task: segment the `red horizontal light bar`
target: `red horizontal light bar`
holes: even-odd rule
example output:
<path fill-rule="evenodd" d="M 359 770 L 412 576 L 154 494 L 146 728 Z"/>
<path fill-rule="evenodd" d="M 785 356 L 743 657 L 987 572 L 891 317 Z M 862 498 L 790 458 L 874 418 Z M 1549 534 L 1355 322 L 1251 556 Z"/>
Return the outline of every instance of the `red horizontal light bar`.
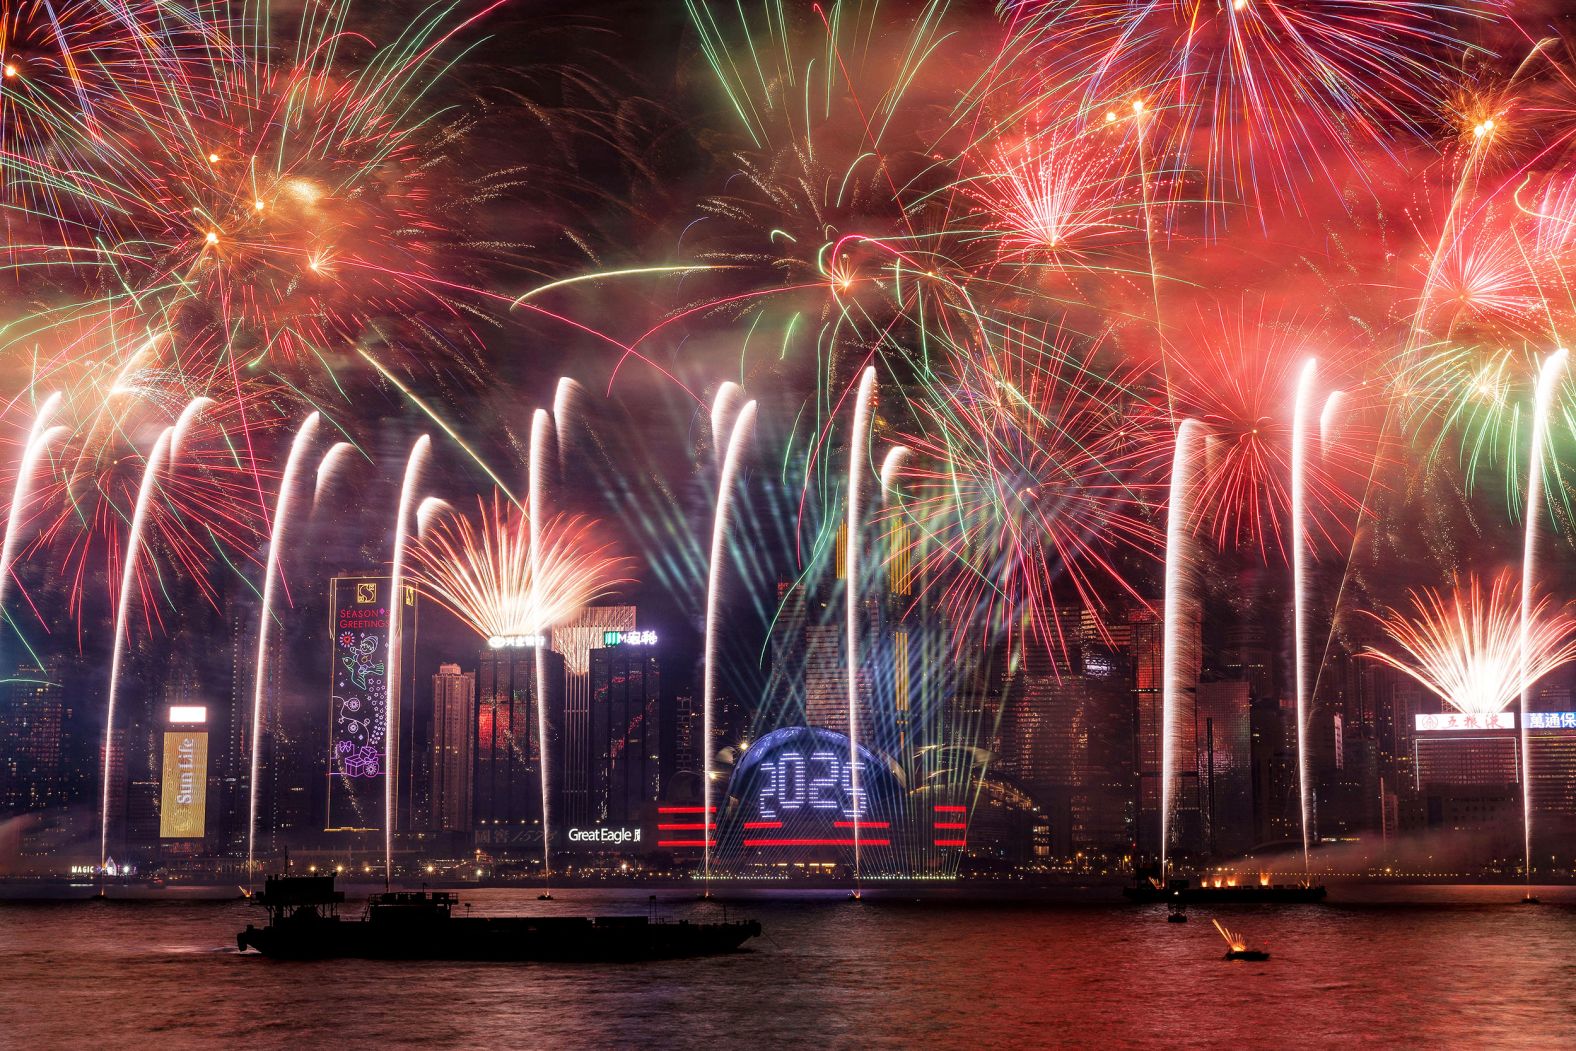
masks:
<path fill-rule="evenodd" d="M 857 823 L 857 828 L 889 828 L 889 822 L 865 821 L 861 821 Z M 835 821 L 833 827 L 844 828 L 852 828 L 856 827 L 856 823 L 849 821 Z"/>
<path fill-rule="evenodd" d="M 782 822 L 778 821 L 758 821 L 754 822 L 744 822 L 742 826 L 746 829 L 778 829 L 782 827 Z"/>
<path fill-rule="evenodd" d="M 705 840 L 660 840 L 656 843 L 659 848 L 666 847 L 704 847 L 707 845 Z"/>
<path fill-rule="evenodd" d="M 854 846 L 853 838 L 840 839 L 790 838 L 792 839 L 745 839 L 742 844 L 746 847 L 795 846 Z M 891 842 L 887 839 L 861 839 L 861 846 L 888 846 Z"/>
<path fill-rule="evenodd" d="M 967 829 L 967 824 L 963 822 L 934 822 L 934 828 L 939 829 Z"/>
<path fill-rule="evenodd" d="M 701 830 L 710 827 L 714 827 L 714 823 L 708 822 L 699 822 L 695 823 L 659 823 L 657 827 L 659 831 L 686 831 Z"/>
<path fill-rule="evenodd" d="M 658 807 L 656 811 L 660 814 L 699 814 L 707 812 L 705 807 L 699 806 L 678 806 L 674 807 Z M 714 806 L 710 808 L 710 812 L 715 813 L 717 808 Z"/>
<path fill-rule="evenodd" d="M 934 810 L 938 812 L 965 812 L 967 807 L 960 805 L 935 805 Z"/>
<path fill-rule="evenodd" d="M 934 841 L 936 846 L 947 847 L 966 847 L 966 840 L 958 839 L 951 839 L 943 840 L 939 839 Z"/>

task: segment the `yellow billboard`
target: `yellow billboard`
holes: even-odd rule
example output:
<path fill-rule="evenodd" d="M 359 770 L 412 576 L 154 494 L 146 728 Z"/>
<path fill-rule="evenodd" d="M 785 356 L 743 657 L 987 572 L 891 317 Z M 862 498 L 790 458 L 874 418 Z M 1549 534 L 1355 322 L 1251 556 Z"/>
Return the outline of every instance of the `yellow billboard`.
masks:
<path fill-rule="evenodd" d="M 160 838 L 183 839 L 202 838 L 205 833 L 205 818 L 208 733 L 200 731 L 169 731 L 164 736 L 162 783 L 160 818 Z"/>

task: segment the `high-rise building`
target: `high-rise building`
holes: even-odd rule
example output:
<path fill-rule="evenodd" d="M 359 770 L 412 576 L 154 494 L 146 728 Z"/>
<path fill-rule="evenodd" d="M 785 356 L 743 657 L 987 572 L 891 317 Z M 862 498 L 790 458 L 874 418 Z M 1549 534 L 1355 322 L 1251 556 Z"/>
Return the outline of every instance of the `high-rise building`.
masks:
<path fill-rule="evenodd" d="M 1200 682 L 1197 687 L 1194 719 L 1197 744 L 1198 786 L 1204 829 L 1204 847 L 1214 856 L 1238 855 L 1253 845 L 1252 740 L 1250 724 L 1250 682 L 1238 680 Z"/>
<path fill-rule="evenodd" d="M 1247 683 L 1251 697 L 1266 698 L 1276 695 L 1275 670 L 1272 650 L 1269 645 L 1269 629 L 1261 623 L 1245 623 L 1231 625 L 1226 631 L 1219 662 L 1229 678 L 1241 680 Z"/>
<path fill-rule="evenodd" d="M 1251 700 L 1250 721 L 1252 776 L 1253 824 L 1256 843 L 1300 841 L 1301 826 L 1295 731 L 1295 704 L 1291 699 L 1266 698 Z"/>
<path fill-rule="evenodd" d="M 1533 817 L 1533 838 L 1539 866 L 1548 864 L 1552 856 L 1569 866 L 1576 839 L 1576 713 L 1568 710 L 1560 712 L 1529 712 L 1528 771 Z"/>
<path fill-rule="evenodd" d="M 1152 608 L 1138 607 L 1129 616 L 1136 723 L 1135 739 L 1138 782 L 1138 815 L 1137 846 L 1140 853 L 1157 857 L 1160 852 L 1163 764 L 1165 633 L 1161 617 L 1154 611 L 1162 605 L 1157 599 Z M 1199 806 L 1197 765 L 1191 761 L 1197 750 L 1195 711 L 1195 693 L 1201 661 L 1201 621 L 1196 615 L 1186 619 L 1179 632 L 1177 702 L 1179 710 L 1173 713 L 1175 770 L 1172 792 L 1172 850 L 1190 853 L 1202 848 Z"/>
<path fill-rule="evenodd" d="M 1422 796 L 1426 827 L 1461 830 L 1519 823 L 1519 737 L 1514 729 L 1435 730 L 1419 728 L 1413 742 L 1418 791 Z"/>
<path fill-rule="evenodd" d="M 478 659 L 474 805 L 475 846 L 494 855 L 531 855 L 540 850 L 542 833 L 541 764 L 543 755 L 563 754 L 552 745 L 563 740 L 561 729 L 565 683 L 565 656 L 530 645 L 482 649 Z M 555 827 L 563 827 L 562 772 L 549 767 L 550 809 Z M 544 750 L 538 725 L 537 686 L 539 656 L 545 684 L 548 743 Z"/>
<path fill-rule="evenodd" d="M 592 752 L 590 684 L 589 679 L 591 649 L 603 647 L 609 634 L 633 631 L 636 627 L 636 607 L 628 605 L 588 606 L 571 619 L 553 628 L 550 637 L 550 648 L 562 656 L 565 679 L 562 722 L 563 767 L 560 782 L 564 826 L 594 822 L 589 778 L 590 766 L 584 759 Z"/>
<path fill-rule="evenodd" d="M 652 637 L 647 633 L 630 633 L 640 638 L 594 649 L 590 653 L 591 723 L 589 764 L 590 820 L 624 825 L 639 822 L 648 807 L 660 798 L 662 767 L 661 747 L 663 739 L 660 664 Z"/>
<path fill-rule="evenodd" d="M 432 678 L 432 711 L 429 738 L 429 784 L 428 827 L 436 832 L 466 834 L 471 831 L 473 818 L 472 803 L 475 780 L 474 761 L 476 738 L 476 673 L 462 671 L 458 664 L 445 663 Z"/>
<path fill-rule="evenodd" d="M 846 629 L 838 623 L 818 623 L 805 626 L 804 661 L 803 674 L 806 724 L 846 732 L 848 723 L 848 696 L 846 686 Z"/>
<path fill-rule="evenodd" d="M 57 678 L 36 665 L 22 664 L 6 687 L 0 705 L 0 813 L 42 809 L 65 802 L 64 705 L 61 686 Z"/>

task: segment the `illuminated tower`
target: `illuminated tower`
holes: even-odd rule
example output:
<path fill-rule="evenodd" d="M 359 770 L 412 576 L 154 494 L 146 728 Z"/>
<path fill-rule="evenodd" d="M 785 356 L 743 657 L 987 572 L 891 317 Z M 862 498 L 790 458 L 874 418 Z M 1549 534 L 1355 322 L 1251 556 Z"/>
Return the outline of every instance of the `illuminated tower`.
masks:
<path fill-rule="evenodd" d="M 559 787 L 558 794 L 562 800 L 561 819 L 553 819 L 558 828 L 595 822 L 590 787 L 591 756 L 594 749 L 590 721 L 590 652 L 603 646 L 608 633 L 632 632 L 636 626 L 636 607 L 627 605 L 587 607 L 567 622 L 553 626 L 550 637 L 551 650 L 561 655 L 565 681 L 563 700 L 561 765 L 552 779 Z"/>
<path fill-rule="evenodd" d="M 472 796 L 475 778 L 474 769 L 476 710 L 476 673 L 462 672 L 458 664 L 442 664 L 432 679 L 433 698 L 430 737 L 430 781 L 429 828 L 437 832 L 468 833 L 472 826 Z"/>
<path fill-rule="evenodd" d="M 496 856 L 539 856 L 542 831 L 540 764 L 543 754 L 554 755 L 553 738 L 561 739 L 565 681 L 565 660 L 560 653 L 547 653 L 546 698 L 549 715 L 549 744 L 545 750 L 538 736 L 536 700 L 536 645 L 485 647 L 478 657 L 474 803 L 475 847 Z M 561 813 L 560 792 L 550 802 L 553 813 Z M 561 778 L 550 778 L 550 784 L 561 784 Z"/>
<path fill-rule="evenodd" d="M 7 686 L 0 702 L 0 812 L 35 810 L 58 805 L 64 801 L 64 702 L 58 675 L 48 675 L 37 665 L 22 664 Z"/>
<path fill-rule="evenodd" d="M 657 801 L 661 788 L 663 738 L 660 664 L 656 650 L 656 635 L 651 632 L 609 633 L 617 642 L 590 651 L 591 739 L 594 746 L 589 773 L 591 807 L 595 821 L 621 825 L 639 823 L 649 805 Z"/>

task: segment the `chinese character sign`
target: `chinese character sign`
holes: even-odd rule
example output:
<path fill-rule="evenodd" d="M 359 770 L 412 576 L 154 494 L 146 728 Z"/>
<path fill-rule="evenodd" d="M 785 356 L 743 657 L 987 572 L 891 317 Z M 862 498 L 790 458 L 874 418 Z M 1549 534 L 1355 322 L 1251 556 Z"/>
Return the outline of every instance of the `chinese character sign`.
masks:
<path fill-rule="evenodd" d="M 1509 712 L 1479 713 L 1448 712 L 1435 714 L 1420 713 L 1415 715 L 1415 728 L 1417 732 L 1507 730 L 1515 728 L 1515 715 Z M 1534 722 L 1529 721 L 1529 726 L 1536 726 Z"/>

